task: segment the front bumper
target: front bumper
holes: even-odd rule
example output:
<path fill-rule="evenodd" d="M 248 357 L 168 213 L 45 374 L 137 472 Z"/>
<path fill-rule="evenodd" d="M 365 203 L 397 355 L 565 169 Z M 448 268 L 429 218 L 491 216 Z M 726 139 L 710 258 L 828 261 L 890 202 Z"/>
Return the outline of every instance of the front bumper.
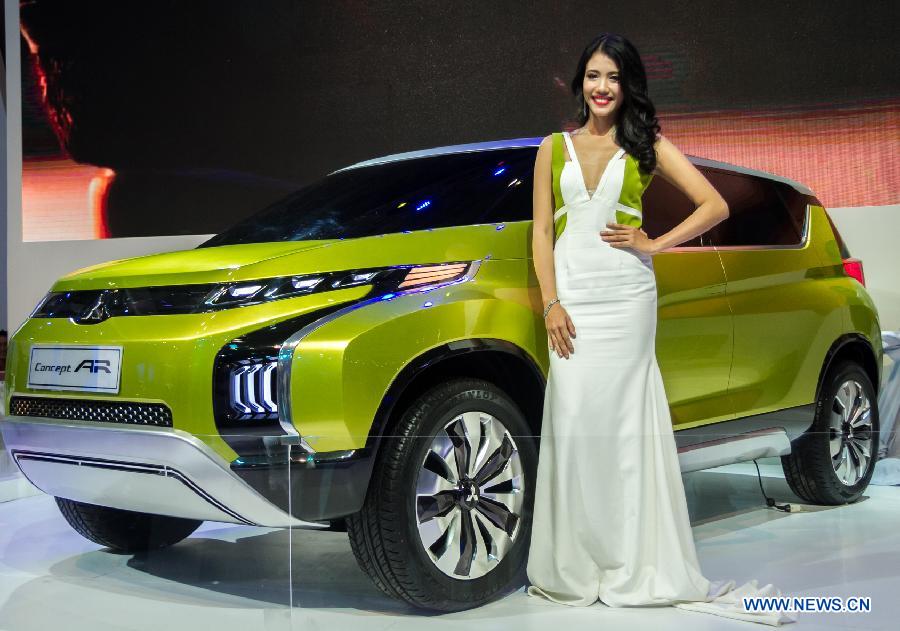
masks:
<path fill-rule="evenodd" d="M 323 525 L 296 518 L 259 493 L 232 470 L 230 465 L 201 440 L 183 431 L 168 428 L 123 426 L 109 423 L 66 421 L 37 417 L 0 417 L 0 427 L 5 445 L 22 472 L 36 487 L 51 495 L 87 503 L 140 512 L 186 518 L 272 527 L 319 527 Z M 288 476 L 289 467 L 271 469 L 270 474 Z M 284 505 L 289 505 L 286 495 L 290 492 L 290 483 L 285 479 Z"/>

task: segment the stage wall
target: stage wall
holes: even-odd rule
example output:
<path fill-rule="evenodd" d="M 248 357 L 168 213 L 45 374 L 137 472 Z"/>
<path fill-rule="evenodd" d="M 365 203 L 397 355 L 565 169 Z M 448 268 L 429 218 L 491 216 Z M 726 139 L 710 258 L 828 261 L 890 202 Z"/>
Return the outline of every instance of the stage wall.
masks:
<path fill-rule="evenodd" d="M 900 169 L 896 159 L 900 129 L 900 88 L 894 79 L 893 22 L 882 7 L 845 2 L 831 3 L 827 12 L 814 0 L 765 9 L 739 2 L 692 1 L 660 11 L 658 2 L 608 3 L 508 3 L 452 8 L 437 4 L 393 2 L 378 9 L 359 3 L 271 1 L 260 3 L 161 0 L 152 4 L 73 0 L 65 3 L 25 3 L 6 2 L 6 38 L 10 159 L 8 164 L 9 326 L 15 328 L 59 275 L 99 261 L 187 247 L 332 170 L 361 159 L 425 147 L 493 139 L 542 136 L 569 124 L 572 104 L 567 85 L 581 47 L 599 30 L 626 32 L 642 52 L 664 133 L 686 153 L 789 176 L 809 186 L 823 202 L 835 215 L 852 232 L 874 224 L 883 235 L 896 225 Z M 872 249 L 877 237 L 856 244 L 888 327 L 899 326 L 890 277 L 877 269 L 892 262 Z M 877 225 L 861 217 L 870 211 L 879 217 Z"/>
<path fill-rule="evenodd" d="M 0 301 L 7 328 L 15 330 L 56 278 L 77 268 L 119 258 L 194 247 L 212 233 L 283 193 L 347 164 L 379 155 L 445 144 L 542 135 L 562 128 L 570 111 L 566 85 L 580 47 L 600 28 L 632 34 L 644 55 L 664 132 L 685 152 L 789 176 L 810 186 L 826 204 L 854 255 L 863 259 L 869 288 L 879 308 L 884 329 L 900 329 L 898 169 L 898 95 L 891 56 L 894 19 L 858 15 L 867 8 L 856 3 L 795 3 L 766 17 L 755 4 L 708 2 L 668 5 L 665 16 L 654 10 L 660 4 L 575 2 L 562 9 L 556 2 L 527 12 L 501 2 L 491 15 L 417 3 L 415 12 L 398 2 L 380 15 L 355 3 L 267 3 L 271 11 L 252 21 L 237 2 L 216 18 L 226 26 L 213 52 L 235 48 L 232 72 L 210 76 L 194 73 L 199 89 L 190 93 L 215 97 L 214 135 L 183 137 L 192 130 L 163 125 L 137 106 L 143 124 L 133 144 L 114 143 L 62 146 L 42 106 L 40 77 L 29 43 L 20 36 L 18 2 L 5 1 L 7 119 L 6 280 Z M 170 107 L 179 103 L 162 74 L 151 77 L 146 89 L 160 91 Z M 159 19 L 184 18 L 178 3 L 159 2 Z M 829 35 L 844 30 L 849 13 L 866 37 Z M 256 54 L 252 49 L 279 19 L 283 25 Z M 212 191 L 221 213 L 196 202 Z M 187 57 L 184 61 L 214 66 L 225 59 Z M 131 221 L 127 212 L 131 202 L 148 220 Z M 202 23 L 204 3 L 192 3 L 196 25 Z M 12 475 L 8 462 L 0 461 L 0 482 Z M 113 201 L 123 222 L 107 223 Z M 190 222 L 170 221 L 194 209 Z M 202 110 L 192 110 L 190 121 L 202 120 Z M 167 186 L 148 186 L 154 175 Z M 12 489 L 13 496 L 25 488 L 17 481 Z M 23 118 L 27 145 L 23 162 Z M 303 61 L 292 66 L 283 55 Z M 171 159 L 186 151 L 188 161 Z M 177 138 L 167 145 L 154 138 Z"/>

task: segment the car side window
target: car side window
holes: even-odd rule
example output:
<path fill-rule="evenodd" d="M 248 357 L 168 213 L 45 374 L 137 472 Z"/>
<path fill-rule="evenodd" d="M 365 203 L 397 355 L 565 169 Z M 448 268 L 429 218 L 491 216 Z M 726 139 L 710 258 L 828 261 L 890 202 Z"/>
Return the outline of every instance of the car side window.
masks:
<path fill-rule="evenodd" d="M 658 175 L 652 179 L 650 184 L 645 191 L 642 198 L 642 228 L 650 238 L 656 238 L 672 229 L 690 215 L 695 209 L 693 202 L 679 189 Z M 708 245 L 705 241 L 705 234 L 684 242 L 677 247 L 696 247 Z"/>
<path fill-rule="evenodd" d="M 201 247 L 264 242 L 354 238 L 384 234 L 487 223 L 531 220 L 532 216 L 532 177 L 536 148 L 529 147 L 457 153 L 403 160 L 338 172 L 314 182 L 287 198 L 252 216 L 206 242 Z"/>
<path fill-rule="evenodd" d="M 503 164 L 509 164 L 510 168 L 507 179 L 502 180 L 503 186 L 498 189 L 493 189 L 494 203 L 485 207 L 485 211 L 478 219 L 478 223 L 487 223 L 529 221 L 533 220 L 533 165 L 536 158 L 537 148 L 531 149 L 518 149 L 512 154 L 513 160 L 508 160 Z"/>
<path fill-rule="evenodd" d="M 729 218 L 710 229 L 710 241 L 717 246 L 764 246 L 797 245 L 801 243 L 806 209 L 806 197 L 790 185 L 754 176 L 709 169 L 705 174 L 724 198 L 729 207 Z"/>

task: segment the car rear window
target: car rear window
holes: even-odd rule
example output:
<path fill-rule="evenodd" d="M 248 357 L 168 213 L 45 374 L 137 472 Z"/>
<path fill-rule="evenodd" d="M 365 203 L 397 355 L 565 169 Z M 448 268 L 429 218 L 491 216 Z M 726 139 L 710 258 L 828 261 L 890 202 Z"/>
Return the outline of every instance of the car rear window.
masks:
<path fill-rule="evenodd" d="M 528 220 L 532 218 L 532 180 L 536 147 L 467 152 L 403 160 L 373 166 L 356 168 L 326 176 L 232 227 L 204 243 L 200 247 L 266 242 L 366 237 L 382 234 L 485 223 Z"/>
<path fill-rule="evenodd" d="M 680 190 L 660 176 L 655 176 L 642 197 L 643 218 L 642 227 L 650 238 L 656 238 L 666 233 L 686 219 L 696 208 L 692 201 Z M 707 234 L 705 233 L 687 241 L 680 243 L 678 247 L 699 247 L 711 244 L 706 242 Z"/>
<path fill-rule="evenodd" d="M 799 245 L 802 241 L 807 207 L 807 197 L 788 184 L 746 174 L 730 173 L 716 169 L 704 169 L 704 174 L 723 197 L 729 206 L 729 218 L 709 230 L 711 243 L 718 246 L 757 246 Z"/>

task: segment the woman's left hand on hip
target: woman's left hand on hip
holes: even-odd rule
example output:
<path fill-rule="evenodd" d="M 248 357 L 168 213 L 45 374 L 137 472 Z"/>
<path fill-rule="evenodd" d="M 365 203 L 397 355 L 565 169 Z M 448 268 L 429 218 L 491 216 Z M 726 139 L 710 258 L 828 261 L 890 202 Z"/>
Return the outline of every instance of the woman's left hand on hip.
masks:
<path fill-rule="evenodd" d="M 613 222 L 607 222 L 607 230 L 600 231 L 600 235 L 602 239 L 613 247 L 627 248 L 631 248 L 638 251 L 650 254 L 655 253 L 655 244 L 641 228 Z"/>

